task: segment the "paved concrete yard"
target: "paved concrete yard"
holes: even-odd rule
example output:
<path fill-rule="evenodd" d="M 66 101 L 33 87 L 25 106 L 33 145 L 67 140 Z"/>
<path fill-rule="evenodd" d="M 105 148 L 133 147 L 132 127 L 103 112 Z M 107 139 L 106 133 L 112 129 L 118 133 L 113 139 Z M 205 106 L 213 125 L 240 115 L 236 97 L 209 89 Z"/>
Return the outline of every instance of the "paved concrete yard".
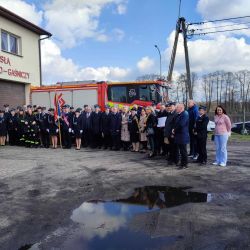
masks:
<path fill-rule="evenodd" d="M 29 244 L 35 244 L 32 249 L 68 249 L 66 243 L 69 237 L 73 237 L 74 233 L 79 231 L 79 226 L 71 218 L 72 212 L 84 202 L 90 200 L 114 200 L 129 197 L 135 188 L 146 186 L 165 186 L 178 187 L 191 186 L 191 191 L 211 193 L 216 197 L 209 203 L 188 203 L 173 207 L 140 214 L 133 217 L 129 224 L 131 231 L 143 232 L 153 238 L 161 237 L 178 236 L 178 240 L 174 240 L 171 244 L 161 246 L 160 249 L 250 249 L 250 142 L 239 143 L 235 142 L 229 144 L 229 166 L 226 168 L 210 166 L 202 167 L 193 164 L 186 170 L 179 170 L 174 166 L 168 166 L 164 158 L 147 159 L 144 154 L 119 151 L 120 152 L 84 149 L 80 151 L 72 150 L 31 149 L 15 147 L 0 147 L 0 249 L 9 249 L 14 250 L 26 245 L 24 249 L 28 249 Z M 209 161 L 212 162 L 214 154 L 213 145 L 209 144 Z"/>

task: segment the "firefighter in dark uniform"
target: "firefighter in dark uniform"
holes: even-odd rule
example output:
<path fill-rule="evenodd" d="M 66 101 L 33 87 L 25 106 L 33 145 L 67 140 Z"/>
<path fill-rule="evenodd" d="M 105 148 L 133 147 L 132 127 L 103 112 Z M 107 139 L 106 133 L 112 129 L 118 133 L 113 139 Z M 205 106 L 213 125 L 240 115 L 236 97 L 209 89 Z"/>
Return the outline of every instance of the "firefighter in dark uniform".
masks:
<path fill-rule="evenodd" d="M 47 114 L 48 128 L 46 129 L 49 134 L 49 135 L 51 138 L 52 144 L 52 148 L 55 149 L 57 148 L 58 144 L 59 125 L 58 120 L 55 120 L 54 111 L 53 107 L 48 110 L 49 113 Z"/>
<path fill-rule="evenodd" d="M 84 105 L 84 110 L 81 114 L 83 127 L 82 128 L 83 132 L 82 139 L 82 143 L 83 147 L 88 147 L 90 146 L 92 141 L 91 128 L 91 115 L 92 111 L 90 106 L 86 105 Z"/>
<path fill-rule="evenodd" d="M 202 165 L 206 165 L 207 161 L 207 151 L 206 147 L 207 141 L 207 126 L 209 122 L 209 119 L 206 113 L 206 107 L 204 106 L 200 106 L 199 109 L 199 115 L 197 119 L 196 120 L 194 128 L 194 135 L 196 136 L 197 140 L 197 147 L 199 156 L 198 157 L 197 161 L 194 162 L 199 163 Z"/>
<path fill-rule="evenodd" d="M 6 139 L 7 133 L 7 119 L 4 115 L 4 111 L 2 110 L 0 110 L 0 146 L 5 146 Z"/>
<path fill-rule="evenodd" d="M 13 146 L 18 144 L 17 138 L 18 138 L 17 134 L 18 124 L 17 119 L 17 115 L 15 111 L 15 109 L 11 109 L 10 112 L 11 115 L 10 116 L 8 120 L 8 127 L 9 141 L 9 145 Z"/>
<path fill-rule="evenodd" d="M 174 162 L 176 165 L 177 161 L 177 156 L 176 158 L 177 150 L 176 145 L 174 142 L 174 138 L 172 134 L 172 129 L 173 131 L 175 121 L 177 114 L 175 110 L 175 107 L 176 103 L 174 102 L 170 102 L 166 105 L 168 110 L 167 114 L 167 118 L 165 123 L 164 134 L 165 141 L 167 142 L 166 149 L 167 147 L 168 155 L 167 159 L 168 161 L 168 165 L 172 165 Z"/>
<path fill-rule="evenodd" d="M 105 107 L 105 111 L 102 113 L 101 122 L 101 130 L 103 139 L 103 143 L 104 149 L 111 148 L 112 148 L 112 140 L 110 132 L 110 116 L 111 118 L 110 108 L 107 104 Z"/>
<path fill-rule="evenodd" d="M 95 106 L 94 104 L 94 112 L 91 113 L 90 119 L 92 138 L 92 143 L 91 147 L 93 148 L 97 148 L 98 147 L 100 149 L 102 145 L 101 127 L 101 120 L 102 114 L 100 110 L 100 106 L 96 104 Z"/>
<path fill-rule="evenodd" d="M 72 114 L 70 112 L 70 106 L 68 105 L 64 105 L 63 107 L 63 111 L 61 120 L 62 136 L 63 144 L 65 149 L 70 149 L 72 145 L 71 137 L 72 129 Z"/>
<path fill-rule="evenodd" d="M 25 121 L 25 115 L 24 111 L 20 106 L 19 109 L 19 113 L 17 115 L 17 135 L 18 145 L 23 146 L 25 145 L 25 128 L 26 130 Z"/>
<path fill-rule="evenodd" d="M 82 129 L 83 125 L 82 124 L 83 122 L 81 114 L 81 108 L 77 108 L 75 112 L 74 113 L 72 125 L 73 125 L 73 130 L 72 130 L 74 135 L 76 146 L 76 150 L 80 150 L 81 146 L 81 140 L 83 131 Z"/>
<path fill-rule="evenodd" d="M 39 145 L 39 128 L 37 124 L 35 115 L 33 113 L 32 107 L 33 106 L 29 105 L 27 106 L 27 110 L 25 118 L 25 134 L 26 132 L 25 141 L 25 146 L 28 147 L 38 147 Z"/>
<path fill-rule="evenodd" d="M 75 115 L 75 109 L 72 105 L 70 108 L 70 113 L 72 117 Z"/>
<path fill-rule="evenodd" d="M 6 121 L 8 122 L 8 121 L 10 117 L 10 112 L 9 105 L 7 104 L 5 104 L 4 107 L 5 108 L 4 115 Z"/>
<path fill-rule="evenodd" d="M 47 132 L 48 126 L 48 114 L 45 112 L 46 108 L 44 107 L 40 107 L 40 105 L 37 109 L 36 120 L 39 127 L 40 136 L 41 140 L 41 145 L 46 148 L 49 148 L 50 144 L 50 142 L 49 133 Z"/>

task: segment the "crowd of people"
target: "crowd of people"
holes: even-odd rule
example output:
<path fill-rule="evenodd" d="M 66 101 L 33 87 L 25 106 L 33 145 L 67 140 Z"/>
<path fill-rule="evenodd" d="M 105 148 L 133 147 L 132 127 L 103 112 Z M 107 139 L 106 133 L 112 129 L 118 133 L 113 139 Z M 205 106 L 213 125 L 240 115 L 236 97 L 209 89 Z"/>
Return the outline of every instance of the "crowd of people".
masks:
<path fill-rule="evenodd" d="M 188 168 L 188 158 L 201 165 L 207 165 L 207 127 L 209 120 L 207 115 L 205 106 L 197 106 L 193 100 L 189 100 L 187 109 L 185 109 L 185 105 L 181 103 L 169 102 L 161 105 L 158 111 L 155 104 L 146 108 L 135 105 L 131 108 L 125 106 L 121 109 L 114 107 L 105 106 L 105 111 L 101 111 L 100 107 L 96 104 L 93 108 L 88 105 L 84 105 L 83 109 L 79 108 L 75 109 L 66 104 L 62 108 L 62 115 L 58 117 L 53 108 L 48 109 L 29 105 L 10 109 L 9 105 L 4 105 L 4 109 L 0 111 L 0 146 L 7 145 L 6 138 L 8 138 L 8 144 L 35 148 L 40 147 L 56 149 L 62 143 L 64 149 L 70 149 L 74 144 L 77 151 L 82 147 L 88 147 L 101 149 L 120 150 L 136 152 L 147 153 L 149 158 L 159 155 L 165 156 L 168 161 L 168 165 L 176 165 L 181 169 Z M 214 165 L 226 166 L 227 162 L 227 143 L 231 130 L 231 122 L 222 106 L 217 106 L 215 112 L 215 128 L 213 137 L 216 147 L 216 159 Z M 190 143 L 190 151 L 188 155 L 187 148 Z"/>

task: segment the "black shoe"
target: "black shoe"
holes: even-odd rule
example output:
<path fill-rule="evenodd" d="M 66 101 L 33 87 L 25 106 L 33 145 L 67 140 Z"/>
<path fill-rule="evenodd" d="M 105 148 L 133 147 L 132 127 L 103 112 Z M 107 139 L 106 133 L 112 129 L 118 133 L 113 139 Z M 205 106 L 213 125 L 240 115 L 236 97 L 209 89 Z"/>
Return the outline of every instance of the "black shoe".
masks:
<path fill-rule="evenodd" d="M 198 160 L 194 160 L 196 161 L 193 161 L 193 163 L 197 163 L 200 164 L 202 163 Z"/>
<path fill-rule="evenodd" d="M 188 167 L 187 165 L 179 165 L 178 169 L 180 170 L 185 169 L 189 168 Z"/>
<path fill-rule="evenodd" d="M 200 163 L 201 166 L 204 166 L 208 163 L 205 161 Z"/>

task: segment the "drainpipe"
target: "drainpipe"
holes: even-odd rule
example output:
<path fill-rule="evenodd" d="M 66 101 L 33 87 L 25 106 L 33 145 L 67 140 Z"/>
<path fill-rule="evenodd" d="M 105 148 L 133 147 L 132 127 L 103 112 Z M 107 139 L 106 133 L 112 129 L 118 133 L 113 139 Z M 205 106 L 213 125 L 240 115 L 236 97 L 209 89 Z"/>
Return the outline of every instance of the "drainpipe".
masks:
<path fill-rule="evenodd" d="M 38 40 L 39 54 L 39 63 L 40 77 L 40 88 L 42 85 L 42 70 L 41 55 L 41 41 L 47 39 L 51 37 L 53 35 L 48 35 L 45 37 L 41 38 Z"/>

